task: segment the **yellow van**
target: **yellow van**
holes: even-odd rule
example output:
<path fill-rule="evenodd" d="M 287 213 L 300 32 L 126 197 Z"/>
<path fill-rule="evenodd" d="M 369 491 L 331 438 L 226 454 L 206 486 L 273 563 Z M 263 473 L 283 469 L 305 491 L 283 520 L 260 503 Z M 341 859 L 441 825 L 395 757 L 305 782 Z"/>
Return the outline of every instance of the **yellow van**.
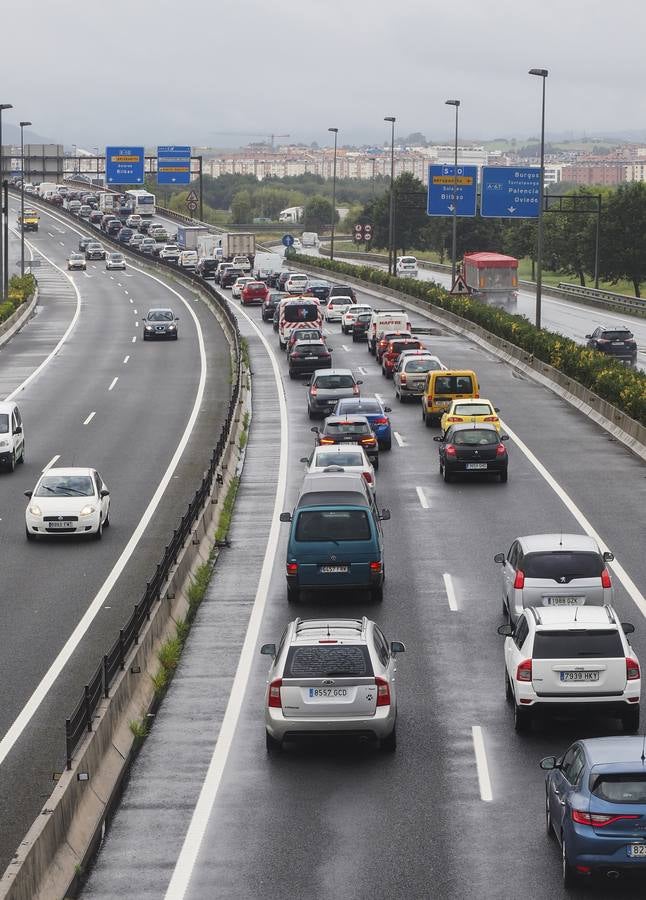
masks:
<path fill-rule="evenodd" d="M 438 425 L 442 416 L 454 399 L 475 399 L 479 397 L 479 384 L 475 372 L 471 370 L 435 370 L 428 373 L 422 400 L 422 417 L 426 426 Z"/>

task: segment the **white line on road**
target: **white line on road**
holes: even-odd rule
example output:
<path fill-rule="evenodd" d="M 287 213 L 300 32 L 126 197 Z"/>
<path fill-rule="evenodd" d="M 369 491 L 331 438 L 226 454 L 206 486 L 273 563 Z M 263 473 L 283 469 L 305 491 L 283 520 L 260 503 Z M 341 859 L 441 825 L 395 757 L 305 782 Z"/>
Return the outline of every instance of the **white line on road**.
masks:
<path fill-rule="evenodd" d="M 375 392 L 374 396 L 378 401 L 380 404 L 384 405 L 384 403 L 383 399 L 380 394 Z"/>
<path fill-rule="evenodd" d="M 342 348 L 344 351 L 349 353 L 350 352 L 350 348 L 346 345 L 344 344 L 343 343 Z"/>
<path fill-rule="evenodd" d="M 415 489 L 420 503 L 423 509 L 429 509 L 430 507 L 429 503 L 421 486 L 417 486 Z"/>
<path fill-rule="evenodd" d="M 138 313 L 137 309 L 133 309 L 133 313 L 135 314 L 139 314 Z"/>
<path fill-rule="evenodd" d="M 116 384 L 118 380 L 118 376 L 116 376 L 112 381 L 108 389 L 108 391 L 112 391 Z"/>
<path fill-rule="evenodd" d="M 132 343 L 135 343 L 137 338 L 135 337 L 137 336 L 133 336 L 132 339 Z"/>
<path fill-rule="evenodd" d="M 46 472 L 46 471 L 56 463 L 60 457 L 60 454 L 53 456 L 50 460 L 45 466 L 42 470 L 42 473 Z"/>
<path fill-rule="evenodd" d="M 139 327 L 139 323 L 137 320 L 135 323 L 135 327 Z"/>
<path fill-rule="evenodd" d="M 491 802 L 493 797 L 485 748 L 482 730 L 480 726 L 473 725 L 472 728 L 472 735 L 478 778 L 481 799 L 485 802 Z"/>
<path fill-rule="evenodd" d="M 397 443 L 398 443 L 399 447 L 403 447 L 407 446 L 407 443 L 401 435 L 401 434 L 396 431 L 393 431 L 393 436 L 394 436 Z"/>
<path fill-rule="evenodd" d="M 59 240 L 59 244 L 64 247 L 64 242 L 60 241 Z"/>
<path fill-rule="evenodd" d="M 48 235 L 53 238 L 55 237 L 54 233 L 50 232 L 48 232 Z"/>
<path fill-rule="evenodd" d="M 132 304 L 134 302 L 132 298 L 129 298 L 129 302 Z"/>
<path fill-rule="evenodd" d="M 83 423 L 84 425 L 88 425 L 96 415 L 96 411 L 92 411 Z"/>
<path fill-rule="evenodd" d="M 124 293 L 127 295 L 129 293 L 128 290 L 124 289 Z"/>
<path fill-rule="evenodd" d="M 366 368 L 362 367 L 358 367 L 357 370 L 359 373 L 365 376 L 368 375 L 368 371 Z"/>
<path fill-rule="evenodd" d="M 123 364 L 127 364 L 129 360 L 130 356 L 128 355 L 126 355 L 123 361 Z"/>
<path fill-rule="evenodd" d="M 448 604 L 451 611 L 458 611 L 457 601 L 454 587 L 451 575 L 447 573 L 443 573 L 443 578 L 448 601 Z"/>

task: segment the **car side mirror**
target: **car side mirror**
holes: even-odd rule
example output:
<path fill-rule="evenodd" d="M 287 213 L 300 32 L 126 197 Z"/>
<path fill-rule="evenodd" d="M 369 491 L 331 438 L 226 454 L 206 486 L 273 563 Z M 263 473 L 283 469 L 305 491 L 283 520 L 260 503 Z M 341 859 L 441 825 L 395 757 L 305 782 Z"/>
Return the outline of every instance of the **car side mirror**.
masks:
<path fill-rule="evenodd" d="M 611 551 L 607 551 L 603 553 L 603 557 L 604 561 L 609 562 L 613 561 L 614 559 L 614 555 Z"/>
<path fill-rule="evenodd" d="M 392 656 L 393 655 L 405 652 L 406 648 L 402 641 L 391 641 L 390 646 Z"/>
<path fill-rule="evenodd" d="M 509 440 L 509 435 L 505 434 L 501 435 L 500 436 L 500 441 L 505 441 Z"/>
<path fill-rule="evenodd" d="M 384 521 L 388 521 L 391 517 L 391 513 L 389 509 L 385 508 L 383 508 L 379 516 L 380 520 Z"/>
<path fill-rule="evenodd" d="M 280 514 L 279 519 L 281 523 L 286 523 L 291 522 L 292 518 L 292 514 L 288 512 L 284 512 Z"/>
<path fill-rule="evenodd" d="M 622 629 L 626 635 L 635 633 L 635 626 L 631 623 L 625 622 L 621 624 Z"/>
<path fill-rule="evenodd" d="M 502 624 L 497 629 L 497 633 L 502 636 L 507 637 L 511 637 L 514 632 L 514 627 L 510 624 Z"/>
<path fill-rule="evenodd" d="M 175 317 L 175 321 L 177 322 L 179 321 L 179 317 Z"/>
<path fill-rule="evenodd" d="M 14 434 L 21 434 L 23 430 L 21 425 L 17 425 L 14 430 Z"/>
<path fill-rule="evenodd" d="M 298 460 L 302 463 L 309 463 L 309 458 L 307 457 L 303 457 Z"/>
<path fill-rule="evenodd" d="M 392 411 L 392 408 L 388 406 L 385 406 L 384 408 L 384 412 L 388 413 Z"/>
<path fill-rule="evenodd" d="M 540 760 L 539 765 L 541 769 L 546 770 L 552 770 L 558 768 L 557 759 L 555 756 L 550 756 L 544 758 Z"/>
<path fill-rule="evenodd" d="M 103 498 L 104 498 L 110 495 L 110 491 L 104 488 L 100 492 L 100 497 Z"/>
<path fill-rule="evenodd" d="M 500 412 L 500 408 L 496 407 L 494 407 L 494 411 L 497 413 Z"/>
<path fill-rule="evenodd" d="M 335 348 L 329 347 L 327 348 L 328 352 L 332 353 L 334 349 Z"/>
<path fill-rule="evenodd" d="M 436 442 L 442 442 L 444 438 L 443 439 L 443 435 L 437 435 L 433 437 L 433 440 Z"/>
<path fill-rule="evenodd" d="M 29 499 L 31 499 L 33 495 L 33 491 L 29 490 L 24 492 L 24 496 L 28 498 Z"/>
<path fill-rule="evenodd" d="M 268 643 L 261 646 L 260 651 L 261 655 L 267 655 L 272 657 L 276 657 L 276 647 L 275 643 Z"/>
<path fill-rule="evenodd" d="M 587 339 L 591 339 L 592 337 L 592 335 L 590 334 L 586 334 L 585 337 Z"/>
<path fill-rule="evenodd" d="M 505 554 L 503 553 L 498 553 L 494 556 L 493 560 L 495 563 L 504 564 L 505 562 Z"/>
<path fill-rule="evenodd" d="M 358 380 L 357 379 L 356 384 L 359 385 L 363 384 L 363 380 Z"/>
<path fill-rule="evenodd" d="M 312 426 L 310 430 L 312 433 L 319 434 L 319 428 L 316 426 Z"/>

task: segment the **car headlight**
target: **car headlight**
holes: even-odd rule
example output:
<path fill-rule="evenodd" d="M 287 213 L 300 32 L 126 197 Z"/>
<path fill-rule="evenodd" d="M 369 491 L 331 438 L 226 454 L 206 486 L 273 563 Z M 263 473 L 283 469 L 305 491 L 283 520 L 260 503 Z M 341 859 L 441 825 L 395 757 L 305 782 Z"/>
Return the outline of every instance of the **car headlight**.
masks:
<path fill-rule="evenodd" d="M 168 327 L 169 330 L 175 330 L 177 326 L 173 323 L 170 323 Z"/>
<path fill-rule="evenodd" d="M 153 329 L 154 328 L 150 325 L 146 325 L 145 328 L 146 331 L 152 331 Z"/>
<path fill-rule="evenodd" d="M 81 509 L 79 513 L 79 517 L 86 517 L 92 515 L 97 509 L 93 506 L 89 504 Z"/>
<path fill-rule="evenodd" d="M 0 440 L 0 447 L 5 447 L 9 445 L 9 444 L 8 440 Z"/>
<path fill-rule="evenodd" d="M 42 517 L 42 512 L 40 508 L 37 504 L 30 504 L 28 509 L 30 514 L 37 517 Z"/>

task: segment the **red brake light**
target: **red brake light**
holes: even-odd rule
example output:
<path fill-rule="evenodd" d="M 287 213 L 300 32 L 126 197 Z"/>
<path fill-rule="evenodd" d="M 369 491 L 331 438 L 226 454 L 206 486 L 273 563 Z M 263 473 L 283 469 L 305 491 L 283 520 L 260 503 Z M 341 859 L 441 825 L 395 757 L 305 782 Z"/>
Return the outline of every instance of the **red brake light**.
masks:
<path fill-rule="evenodd" d="M 382 565 L 381 561 L 371 561 L 369 565 L 371 572 L 376 573 L 381 573 L 382 569 Z"/>
<path fill-rule="evenodd" d="M 608 825 L 624 819 L 633 820 L 639 818 L 639 815 L 625 814 L 613 814 L 591 813 L 573 808 L 571 811 L 571 817 L 573 821 L 579 824 L 597 827 L 604 827 Z"/>
<path fill-rule="evenodd" d="M 503 456 L 506 454 L 506 450 L 505 446 L 501 443 L 499 443 L 496 449 L 496 452 L 497 456 Z"/>
<path fill-rule="evenodd" d="M 280 692 L 282 684 L 282 678 L 277 678 L 270 683 L 268 691 L 268 707 L 273 708 L 282 708 Z"/>
<path fill-rule="evenodd" d="M 320 443 L 323 444 L 334 444 L 335 442 L 334 438 L 326 437 L 321 437 L 320 439 Z"/>
<path fill-rule="evenodd" d="M 388 420 L 389 421 L 387 417 L 380 417 L 375 420 L 374 419 L 374 424 L 379 425 L 384 425 L 388 424 Z"/>
<path fill-rule="evenodd" d="M 626 660 L 626 676 L 627 680 L 636 680 L 640 679 L 640 670 L 638 662 L 635 659 L 627 657 Z"/>
<path fill-rule="evenodd" d="M 532 659 L 527 659 L 520 663 L 517 668 L 516 675 L 516 680 L 524 682 L 532 682 Z"/>
<path fill-rule="evenodd" d="M 362 472 L 365 481 L 370 484 L 373 482 L 372 474 L 367 471 Z"/>
<path fill-rule="evenodd" d="M 286 564 L 286 570 L 288 575 L 296 575 L 298 571 L 298 563 L 291 562 Z"/>
<path fill-rule="evenodd" d="M 290 354 L 290 358 L 294 359 L 298 359 L 302 357 L 301 356 L 300 352 L 296 351 L 294 351 Z"/>
<path fill-rule="evenodd" d="M 451 416 L 447 418 L 448 423 L 449 422 L 461 422 L 462 418 L 459 416 Z"/>
<path fill-rule="evenodd" d="M 496 422 L 498 421 L 498 417 L 494 415 L 490 416 L 488 416 L 483 418 L 484 423 L 485 422 Z"/>
<path fill-rule="evenodd" d="M 455 446 L 451 444 L 448 444 L 445 449 L 446 456 L 455 457 L 457 456 L 457 452 Z"/>
<path fill-rule="evenodd" d="M 389 685 L 386 679 L 377 676 L 375 679 L 375 683 L 377 687 L 377 700 L 376 705 L 377 707 L 384 706 L 390 706 L 391 701 Z"/>
<path fill-rule="evenodd" d="M 524 584 L 525 576 L 523 570 L 517 570 L 513 586 L 514 589 L 524 589 Z"/>
<path fill-rule="evenodd" d="M 310 391 L 310 395 L 313 396 L 317 396 L 318 390 L 316 386 L 311 386 Z"/>
<path fill-rule="evenodd" d="M 601 575 L 601 582 L 603 588 L 611 588 L 612 586 L 610 576 L 607 568 L 604 568 Z"/>
<path fill-rule="evenodd" d="M 400 384 L 406 384 L 407 382 L 407 376 L 405 372 L 402 372 L 400 375 Z"/>
<path fill-rule="evenodd" d="M 359 390 L 359 386 L 358 384 L 354 384 L 353 387 L 353 394 L 355 395 L 359 395 L 360 391 Z"/>

